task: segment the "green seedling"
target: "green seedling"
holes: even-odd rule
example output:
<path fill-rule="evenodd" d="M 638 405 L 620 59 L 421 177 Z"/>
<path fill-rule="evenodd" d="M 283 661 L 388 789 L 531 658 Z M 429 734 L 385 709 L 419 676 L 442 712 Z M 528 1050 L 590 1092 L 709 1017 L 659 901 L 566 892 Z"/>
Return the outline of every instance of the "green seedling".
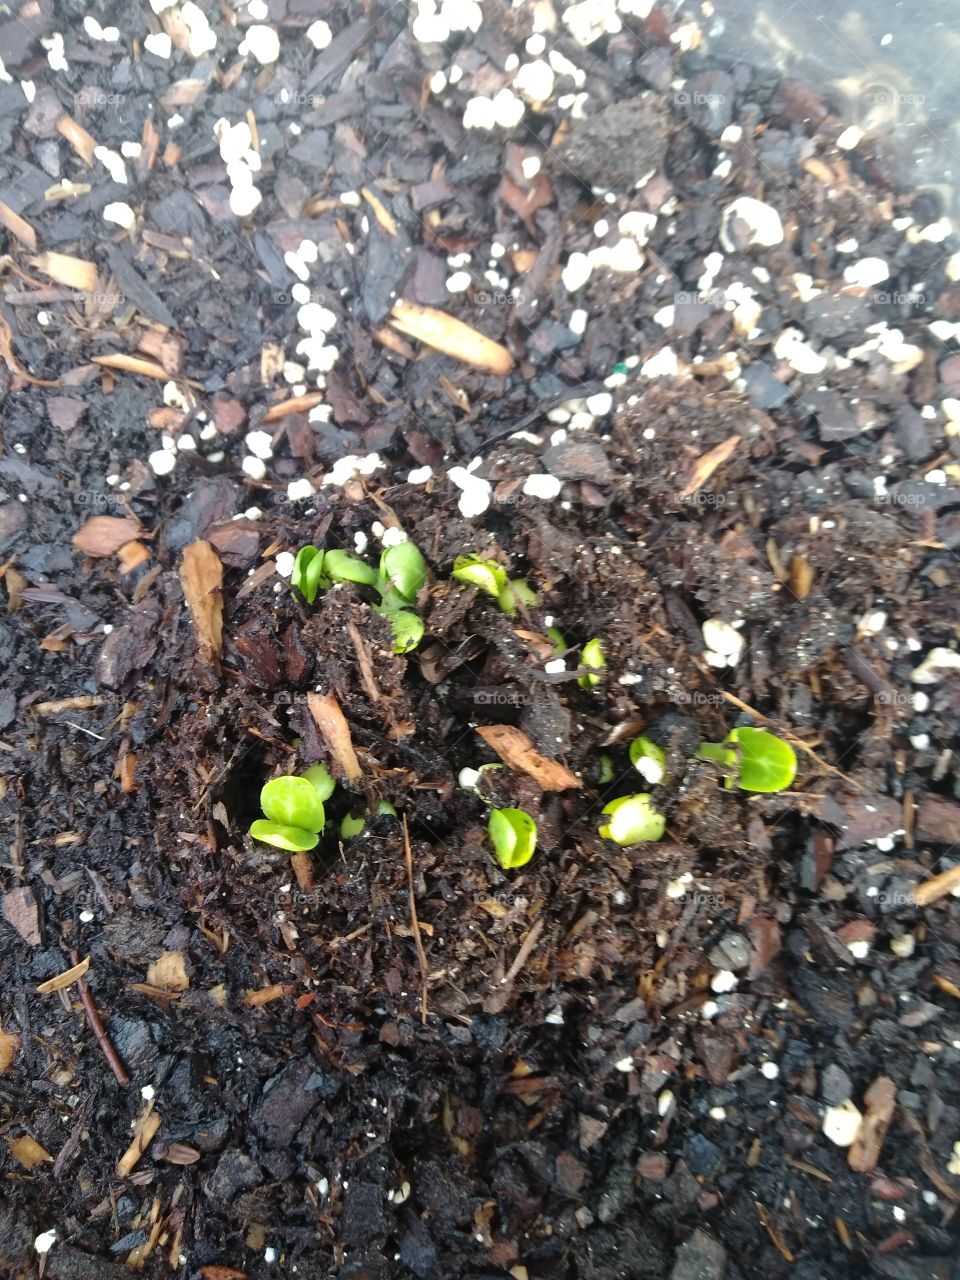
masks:
<path fill-rule="evenodd" d="M 485 773 L 495 771 L 503 768 L 502 764 L 488 763 L 480 766 L 476 769 L 468 767 L 461 770 L 458 777 L 459 786 L 466 791 L 471 791 L 478 795 L 481 795 L 480 788 Z"/>
<path fill-rule="evenodd" d="M 528 608 L 537 605 L 539 598 L 537 594 L 524 579 L 514 579 L 508 580 L 505 587 L 498 596 L 498 603 L 502 611 L 510 617 L 515 616 L 518 611 L 518 604 Z"/>
<path fill-rule="evenodd" d="M 314 764 L 307 769 L 303 776 L 316 790 L 322 802 L 328 800 L 333 793 L 336 784 L 325 764 Z"/>
<path fill-rule="evenodd" d="M 662 747 L 646 736 L 639 736 L 631 741 L 629 748 L 629 757 L 631 762 L 648 784 L 655 785 L 664 781 L 666 770 L 666 754 Z"/>
<path fill-rule="evenodd" d="M 341 840 L 351 838 L 362 833 L 366 825 L 366 819 L 362 817 L 355 817 L 348 814 L 342 819 L 339 831 Z M 389 815 L 396 817 L 397 813 L 396 808 L 388 801 L 382 800 L 378 802 L 376 812 L 377 816 Z"/>
<path fill-rule="evenodd" d="M 421 553 L 413 543 L 408 541 L 386 548 L 382 553 L 379 569 L 380 577 L 385 586 L 381 591 L 385 608 L 414 604 L 427 578 L 427 566 Z"/>
<path fill-rule="evenodd" d="M 519 604 L 528 607 L 538 604 L 538 596 L 524 579 L 510 580 L 502 567 L 491 560 L 484 559 L 476 554 L 457 556 L 452 573 L 454 579 L 482 590 L 494 598 L 503 612 L 511 617 L 516 615 Z"/>
<path fill-rule="evenodd" d="M 601 640 L 597 638 L 593 638 L 585 643 L 581 651 L 580 665 L 595 670 L 601 670 L 607 665 Z M 596 686 L 601 678 L 591 672 L 578 678 L 578 683 L 581 688 L 590 689 Z"/>
<path fill-rule="evenodd" d="M 387 612 L 386 616 L 391 624 L 393 630 L 395 643 L 393 653 L 400 655 L 405 654 L 415 649 L 422 639 L 425 631 L 423 622 L 417 615 L 407 610 L 399 610 L 395 612 Z"/>
<path fill-rule="evenodd" d="M 345 840 L 359 835 L 363 830 L 365 826 L 365 819 L 361 817 L 355 817 L 349 814 L 344 816 L 340 824 L 339 833 L 341 839 Z"/>
<path fill-rule="evenodd" d="M 457 556 L 451 576 L 456 580 L 476 587 L 497 599 L 508 586 L 507 574 L 502 567 L 493 561 L 483 559 L 476 555 Z"/>
<path fill-rule="evenodd" d="M 335 581 L 350 582 L 379 588 L 383 585 L 377 572 L 358 557 L 342 550 L 335 550 L 326 551 L 324 559 L 324 572 Z"/>
<path fill-rule="evenodd" d="M 324 572 L 324 553 L 314 546 L 306 545 L 297 553 L 291 574 L 291 585 L 299 591 L 309 604 L 313 604 L 321 587 L 329 587 L 330 583 Z"/>
<path fill-rule="evenodd" d="M 535 851 L 537 840 L 537 827 L 532 817 L 523 810 L 512 808 L 494 809 L 489 818 L 488 831 L 497 861 L 504 870 L 515 869 L 529 862 Z"/>
<path fill-rule="evenodd" d="M 555 625 L 547 628 L 545 633 L 547 637 L 551 642 L 553 646 L 552 654 L 557 655 L 565 653 L 569 647 L 563 634 Z"/>
<path fill-rule="evenodd" d="M 666 824 L 664 816 L 657 811 L 650 796 L 646 794 L 634 794 L 617 798 L 605 806 L 601 812 L 608 820 L 599 826 L 599 836 L 610 840 L 622 848 L 642 843 L 659 841 L 663 836 Z"/>
<path fill-rule="evenodd" d="M 704 743 L 698 749 L 696 758 L 720 764 L 726 773 L 725 786 L 752 792 L 773 793 L 789 788 L 796 776 L 797 760 L 794 750 L 787 742 L 764 730 L 749 727 L 733 728 L 722 743 Z"/>
<path fill-rule="evenodd" d="M 315 774 L 311 778 L 286 775 L 268 781 L 261 790 L 260 805 L 265 818 L 254 821 L 249 831 L 253 838 L 288 851 L 305 851 L 315 847 L 325 824 L 325 812 L 320 790 L 314 780 L 323 781 Z"/>
<path fill-rule="evenodd" d="M 598 781 L 600 785 L 606 785 L 613 781 L 615 776 L 613 761 L 609 754 L 605 753 L 601 753 L 599 757 L 599 772 Z"/>

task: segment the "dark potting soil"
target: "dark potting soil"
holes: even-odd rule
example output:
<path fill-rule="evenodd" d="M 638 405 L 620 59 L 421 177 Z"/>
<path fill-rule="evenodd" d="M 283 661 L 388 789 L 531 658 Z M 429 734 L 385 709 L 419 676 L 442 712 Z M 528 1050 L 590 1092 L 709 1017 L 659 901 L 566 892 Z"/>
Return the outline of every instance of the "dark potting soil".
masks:
<path fill-rule="evenodd" d="M 216 48 L 191 52 L 182 10 L 96 6 L 101 40 L 83 21 L 94 6 L 38 0 L 0 21 L 2 221 L 0 548 L 7 611 L 0 620 L 0 810 L 4 846 L 0 946 L 0 1273 L 83 1280 L 129 1276 L 570 1280 L 955 1279 L 960 1191 L 960 926 L 956 720 L 960 258 L 934 193 L 897 190 L 896 137 L 851 134 L 825 97 L 801 84 L 705 60 L 690 27 L 642 4 L 569 8 L 483 3 L 482 18 L 427 44 L 407 8 L 268 0 L 261 15 L 206 8 Z M 308 605 L 288 587 L 289 554 L 307 542 L 377 555 L 402 530 L 423 550 L 432 575 L 417 605 L 427 636 L 402 658 L 369 590 L 344 584 Z M 319 848 L 294 859 L 248 838 L 264 781 L 321 759 L 339 779 Z M 791 791 L 759 797 L 731 789 L 692 750 L 739 724 L 762 724 L 795 743 L 800 769 Z M 668 746 L 662 842 L 619 850 L 596 833 L 610 798 L 644 788 L 626 747 L 643 730 Z M 390 320 L 397 297 L 457 318 L 510 353 L 500 375 L 431 349 Z M 491 554 L 540 596 L 515 619 L 449 577 L 457 554 Z M 489 802 L 524 808 L 538 821 L 539 851 L 520 871 L 500 872 L 485 832 Z M 237 217 L 218 122 L 249 124 L 259 208 Z M 485 773 L 486 801 L 461 785 L 460 771 L 499 761 L 478 728 L 524 733 L 540 763 Z M 602 636 L 608 664 L 594 689 L 578 683 L 580 646 Z M 280 33 L 280 56 L 264 65 L 237 48 L 260 24 Z M 518 120 L 512 86 L 545 82 L 544 61 L 554 79 Z M 306 300 L 323 308 L 323 339 L 304 348 Z M 342 711 L 341 738 L 323 729 L 316 700 Z M 740 652 L 724 667 L 705 641 L 718 634 Z M 367 817 L 362 835 L 337 839 L 346 815 Z M 561 670 L 545 630 L 555 625 L 567 643 Z M 556 768 L 578 785 L 544 788 Z"/>

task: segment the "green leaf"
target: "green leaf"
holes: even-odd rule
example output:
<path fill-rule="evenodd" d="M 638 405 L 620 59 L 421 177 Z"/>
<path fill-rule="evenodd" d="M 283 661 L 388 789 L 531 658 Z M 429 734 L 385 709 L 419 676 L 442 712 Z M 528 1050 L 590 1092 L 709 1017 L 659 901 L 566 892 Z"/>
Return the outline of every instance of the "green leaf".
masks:
<path fill-rule="evenodd" d="M 555 655 L 565 653 L 568 648 L 566 640 L 562 632 L 557 627 L 553 626 L 546 629 L 546 635 L 553 645 L 553 652 Z"/>
<path fill-rule="evenodd" d="M 291 586 L 298 590 L 308 603 L 313 604 L 320 586 L 329 584 L 324 576 L 324 554 L 314 546 L 307 544 L 297 554 L 291 574 Z"/>
<path fill-rule="evenodd" d="M 322 802 L 328 800 L 333 793 L 336 784 L 325 764 L 319 763 L 310 766 L 302 776 L 314 787 Z"/>
<path fill-rule="evenodd" d="M 539 596 L 533 589 L 525 579 L 510 579 L 509 585 L 514 598 L 526 607 L 532 607 L 537 605 L 539 601 Z"/>
<path fill-rule="evenodd" d="M 602 814 L 609 820 L 599 826 L 599 836 L 611 840 L 622 848 L 641 843 L 658 841 L 662 838 L 666 825 L 664 816 L 657 811 L 650 796 L 646 794 L 634 794 L 617 798 L 603 807 Z"/>
<path fill-rule="evenodd" d="M 384 800 L 380 800 L 377 805 L 377 816 L 398 816 L 397 811 L 391 802 Z"/>
<path fill-rule="evenodd" d="M 413 604 L 426 580 L 427 567 L 423 557 L 418 548 L 412 542 L 404 542 L 384 549 L 380 562 L 380 575 L 401 598 L 406 603 Z"/>
<path fill-rule="evenodd" d="M 632 764 L 650 785 L 655 785 L 664 781 L 666 770 L 666 754 L 662 747 L 649 738 L 641 735 L 631 741 L 629 748 L 629 757 Z"/>
<path fill-rule="evenodd" d="M 490 560 L 483 559 L 476 555 L 457 556 L 451 576 L 456 580 L 476 587 L 495 598 L 499 598 L 500 594 L 507 586 L 507 575 L 501 566 Z"/>
<path fill-rule="evenodd" d="M 386 614 L 394 631 L 395 646 L 393 652 L 397 654 L 405 654 L 415 649 L 422 639 L 425 631 L 424 624 L 418 616 L 410 611 L 402 610 Z"/>
<path fill-rule="evenodd" d="M 365 826 L 365 820 L 362 816 L 358 818 L 348 814 L 344 816 L 341 822 L 339 831 L 341 839 L 348 839 L 361 834 Z"/>
<path fill-rule="evenodd" d="M 285 775 L 266 782 L 261 791 L 260 804 L 265 817 L 274 823 L 302 828 L 311 832 L 321 832 L 324 826 L 325 818 L 323 803 L 316 789 L 306 778 L 289 775 Z"/>
<path fill-rule="evenodd" d="M 739 757 L 739 775 L 733 782 L 742 790 L 761 793 L 770 793 L 788 789 L 794 781 L 797 767 L 797 758 L 792 746 L 775 735 L 764 730 L 748 727 L 734 728 L 727 736 L 726 742 L 734 745 Z"/>
<path fill-rule="evenodd" d="M 249 833 L 254 839 L 290 852 L 305 851 L 315 848 L 319 841 L 319 834 L 295 826 L 259 819 L 252 824 Z"/>
<path fill-rule="evenodd" d="M 376 571 L 357 557 L 347 552 L 334 549 L 325 553 L 324 562 L 324 570 L 334 581 L 347 581 L 370 586 L 378 586 L 380 579 Z"/>
<path fill-rule="evenodd" d="M 537 827 L 532 817 L 523 810 L 512 808 L 494 809 L 489 818 L 488 831 L 497 861 L 504 870 L 520 867 L 529 862 L 535 851 L 537 840 Z"/>
<path fill-rule="evenodd" d="M 593 638 L 585 643 L 581 651 L 580 665 L 595 670 L 603 669 L 607 666 L 601 639 Z M 601 678 L 593 674 L 586 674 L 578 678 L 578 683 L 581 688 L 588 689 L 595 687 Z"/>

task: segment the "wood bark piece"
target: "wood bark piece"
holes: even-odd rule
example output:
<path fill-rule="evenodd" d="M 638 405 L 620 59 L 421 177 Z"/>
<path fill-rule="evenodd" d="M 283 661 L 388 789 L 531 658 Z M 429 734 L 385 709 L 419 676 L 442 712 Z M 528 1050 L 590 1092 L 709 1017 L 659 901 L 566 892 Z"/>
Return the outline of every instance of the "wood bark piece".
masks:
<path fill-rule="evenodd" d="M 926 906 L 949 893 L 960 884 L 960 864 L 933 877 L 916 888 L 914 892 L 914 899 L 917 906 Z"/>
<path fill-rule="evenodd" d="M 362 776 L 362 771 L 353 746 L 349 725 L 333 693 L 325 694 L 309 693 L 307 697 L 308 707 L 338 767 L 349 782 L 356 783 Z"/>
<path fill-rule="evenodd" d="M 88 970 L 90 966 L 90 958 L 86 957 L 67 970 L 39 984 L 35 989 L 38 994 L 50 994 L 66 988 L 83 976 Z"/>
<path fill-rule="evenodd" d="M 118 1177 L 125 1178 L 130 1174 L 155 1136 L 161 1125 L 161 1118 L 158 1112 L 151 1110 L 153 1104 L 149 1104 L 147 1110 L 138 1118 L 132 1142 L 117 1162 L 116 1171 Z"/>
<path fill-rule="evenodd" d="M 36 896 L 30 887 L 20 887 L 9 891 L 3 897 L 3 915 L 8 924 L 15 930 L 29 946 L 38 946 L 41 941 L 39 922 L 39 910 Z"/>
<path fill-rule="evenodd" d="M 222 585 L 222 563 L 211 543 L 201 539 L 185 547 L 180 573 L 181 582 L 192 619 L 199 650 L 204 660 L 216 666 L 222 651 L 223 610 Z"/>
<path fill-rule="evenodd" d="M 69 115 L 65 113 L 58 118 L 55 125 L 57 131 L 71 146 L 79 157 L 87 167 L 92 167 L 94 159 L 96 142 L 89 132 Z"/>
<path fill-rule="evenodd" d="M 108 369 L 133 373 L 166 381 L 170 376 L 160 363 L 122 353 L 117 353 L 109 355 L 92 357 L 92 362 Z"/>
<path fill-rule="evenodd" d="M 455 359 L 503 377 L 510 373 L 515 363 L 512 355 L 506 348 L 459 320 L 442 311 L 398 299 L 393 308 L 390 321 L 394 328 Z"/>
<path fill-rule="evenodd" d="M 93 262 L 72 256 L 54 252 L 46 252 L 30 259 L 30 264 L 40 272 L 64 286 L 86 292 L 94 292 L 98 289 L 99 280 L 96 266 Z"/>
<path fill-rule="evenodd" d="M 536 751 L 530 738 L 522 730 L 510 725 L 479 726 L 476 731 L 508 766 L 528 774 L 537 782 L 544 791 L 559 791 L 581 787 L 583 782 L 559 761 L 549 759 Z"/>
<path fill-rule="evenodd" d="M 884 1141 L 894 1113 L 896 1101 L 896 1084 L 889 1077 L 881 1076 L 874 1081 L 864 1095 L 866 1111 L 859 1133 L 849 1150 L 848 1161 L 850 1168 L 858 1172 L 872 1172 L 876 1167 Z"/>
<path fill-rule="evenodd" d="M 93 516 L 88 519 L 72 539 L 73 545 L 85 554 L 94 558 L 101 558 L 113 555 L 125 545 L 136 539 L 142 531 L 138 521 L 129 517 L 105 516 Z"/>
<path fill-rule="evenodd" d="M 0 201 L 0 224 L 4 227 L 31 252 L 36 252 L 37 238 L 35 230 L 28 222 L 2 201 Z"/>
<path fill-rule="evenodd" d="M 690 480 L 680 492 L 680 498 L 687 498 L 698 492 L 714 473 L 732 454 L 741 441 L 741 437 L 735 435 L 726 439 L 705 454 L 698 458 L 694 464 Z"/>

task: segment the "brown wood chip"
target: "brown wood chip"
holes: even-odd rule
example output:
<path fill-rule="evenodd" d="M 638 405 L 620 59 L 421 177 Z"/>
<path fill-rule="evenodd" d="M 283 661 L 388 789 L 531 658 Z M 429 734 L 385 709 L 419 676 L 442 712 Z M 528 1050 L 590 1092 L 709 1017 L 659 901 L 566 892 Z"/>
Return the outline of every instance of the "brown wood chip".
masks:
<path fill-rule="evenodd" d="M 167 1150 L 163 1158 L 167 1163 L 183 1166 L 191 1165 L 200 1160 L 201 1154 L 197 1149 L 182 1143 L 174 1142 Z"/>
<path fill-rule="evenodd" d="M 381 228 L 391 236 L 397 236 L 397 224 L 391 213 L 386 208 L 376 194 L 368 187 L 363 187 L 360 192 L 370 205 L 377 221 Z"/>
<path fill-rule="evenodd" d="M 147 983 L 155 988 L 167 992 L 181 992 L 190 988 L 190 981 L 186 972 L 184 956 L 181 951 L 165 951 L 148 966 Z"/>
<path fill-rule="evenodd" d="M 0 224 L 4 227 L 31 252 L 36 252 L 37 238 L 35 230 L 28 222 L 2 201 L 0 201 Z"/>
<path fill-rule="evenodd" d="M 919 885 L 914 892 L 914 899 L 917 906 L 926 906 L 951 892 L 955 887 L 960 886 L 960 864 L 933 877 L 929 880 Z"/>
<path fill-rule="evenodd" d="M 262 424 L 268 424 L 281 419 L 291 414 L 305 412 L 324 402 L 326 393 L 319 393 L 313 392 L 291 397 L 279 403 L 271 405 L 264 414 L 261 420 Z"/>
<path fill-rule="evenodd" d="M 858 1172 L 872 1172 L 876 1167 L 884 1141 L 894 1113 L 896 1101 L 896 1084 L 889 1077 L 881 1076 L 874 1081 L 864 1095 L 866 1112 L 857 1137 L 849 1149 L 848 1162 L 850 1168 Z"/>
<path fill-rule="evenodd" d="M 63 114 L 57 120 L 55 126 L 57 131 L 67 141 L 84 164 L 88 167 L 93 166 L 96 141 L 85 128 L 84 128 L 68 114 Z"/>
<path fill-rule="evenodd" d="M 103 558 L 114 554 L 137 537 L 142 531 L 138 521 L 130 517 L 106 516 L 93 516 L 88 519 L 72 539 L 73 545 L 85 554 L 95 558 Z"/>
<path fill-rule="evenodd" d="M 362 771 L 354 749 L 348 723 L 334 695 L 311 693 L 307 695 L 308 707 L 339 769 L 349 782 L 354 783 L 360 780 Z"/>
<path fill-rule="evenodd" d="M 38 904 L 36 896 L 30 887 L 20 887 L 9 891 L 3 895 L 3 917 L 29 946 L 38 946 L 41 941 Z"/>
<path fill-rule="evenodd" d="M 92 362 L 108 369 L 133 373 L 166 381 L 170 376 L 160 363 L 122 353 L 117 353 L 110 355 L 92 357 Z"/>
<path fill-rule="evenodd" d="M 498 756 L 510 767 L 528 774 L 546 791 L 558 791 L 582 787 L 582 782 L 563 764 L 542 755 L 534 749 L 531 739 L 522 730 L 510 725 L 479 726 L 476 731 Z"/>
<path fill-rule="evenodd" d="M 510 373 L 515 363 L 512 355 L 507 349 L 470 326 L 442 311 L 398 299 L 391 314 L 391 322 L 394 328 L 455 359 L 500 376 Z"/>
<path fill-rule="evenodd" d="M 185 598 L 190 610 L 201 658 L 215 666 L 222 652 L 223 611 L 222 582 L 222 564 L 212 544 L 201 539 L 185 547 L 180 573 Z"/>
<path fill-rule="evenodd" d="M 152 1104 L 148 1104 L 148 1108 L 140 1117 L 137 1122 L 132 1142 L 117 1162 L 116 1173 L 118 1177 L 125 1178 L 130 1174 L 155 1136 L 161 1125 L 161 1118 L 158 1112 L 152 1110 Z"/>
<path fill-rule="evenodd" d="M 694 464 L 690 479 L 680 493 L 680 498 L 688 498 L 697 492 L 723 463 L 727 461 L 741 441 L 741 437 L 734 434 L 697 459 Z"/>
<path fill-rule="evenodd" d="M 94 292 L 98 289 L 99 279 L 95 264 L 87 260 L 54 252 L 46 252 L 29 259 L 30 264 L 40 272 L 62 285 L 85 292 Z"/>
<path fill-rule="evenodd" d="M 243 1001 L 247 1006 L 256 1007 L 264 1005 L 293 992 L 293 988 L 280 983 L 276 983 L 268 987 L 256 990 L 247 990 Z"/>
<path fill-rule="evenodd" d="M 10 1033 L 0 1030 L 0 1075 L 5 1074 L 11 1067 L 20 1049 L 21 1037 L 14 1033 Z"/>
<path fill-rule="evenodd" d="M 41 1145 L 28 1135 L 15 1138 L 7 1138 L 6 1142 L 11 1154 L 23 1168 L 30 1169 L 45 1162 L 52 1162 L 53 1158 Z"/>
<path fill-rule="evenodd" d="M 35 989 L 38 994 L 50 994 L 64 989 L 74 983 L 78 978 L 83 977 L 90 967 L 90 958 L 86 957 L 69 969 L 38 985 Z"/>

